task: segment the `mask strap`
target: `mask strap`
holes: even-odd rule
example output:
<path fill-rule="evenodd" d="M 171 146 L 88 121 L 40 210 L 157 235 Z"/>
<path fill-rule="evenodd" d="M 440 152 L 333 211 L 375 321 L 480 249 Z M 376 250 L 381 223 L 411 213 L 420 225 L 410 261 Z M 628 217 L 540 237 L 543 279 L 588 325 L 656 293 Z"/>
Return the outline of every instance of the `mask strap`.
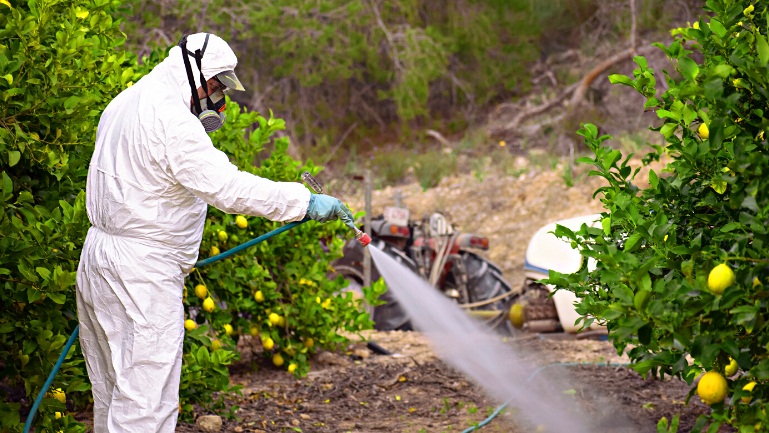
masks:
<path fill-rule="evenodd" d="M 188 51 L 186 47 L 187 39 L 187 35 L 184 35 L 180 41 L 179 45 L 182 49 L 183 59 L 188 80 L 191 89 L 194 105 L 197 111 L 197 113 L 201 113 L 202 111 L 200 100 L 197 93 L 197 90 L 194 85 L 194 79 L 192 74 L 191 65 L 187 54 L 195 55 Z M 200 65 L 199 59 L 197 64 Z M 203 83 L 205 87 L 205 80 Z M 201 75 L 202 78 L 202 72 Z"/>
<path fill-rule="evenodd" d="M 196 60 L 196 64 L 198 68 L 200 73 L 200 77 L 201 85 L 203 89 L 206 94 L 207 103 L 209 108 L 213 108 L 214 106 L 209 94 L 208 89 L 207 82 L 202 72 L 202 65 L 201 67 L 202 58 L 206 49 L 210 34 L 206 34 L 202 50 L 196 50 L 194 55 Z"/>

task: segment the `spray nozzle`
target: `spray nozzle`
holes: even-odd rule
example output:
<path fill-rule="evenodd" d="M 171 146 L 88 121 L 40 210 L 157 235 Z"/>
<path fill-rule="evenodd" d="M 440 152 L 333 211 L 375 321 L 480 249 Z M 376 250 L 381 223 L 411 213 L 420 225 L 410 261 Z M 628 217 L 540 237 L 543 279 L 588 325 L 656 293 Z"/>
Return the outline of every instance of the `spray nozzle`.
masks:
<path fill-rule="evenodd" d="M 360 243 L 363 247 L 365 247 L 369 245 L 371 241 L 371 237 L 367 234 L 360 230 L 356 228 L 355 230 L 356 234 L 356 238 Z"/>
<path fill-rule="evenodd" d="M 308 185 L 315 193 L 320 194 L 323 192 L 322 186 L 320 184 L 309 172 L 305 172 L 301 175 L 301 179 L 308 184 Z M 362 246 L 366 247 L 371 241 L 371 237 L 356 227 L 352 221 L 347 222 L 347 224 L 350 228 L 354 230 L 356 239 L 360 242 Z"/>

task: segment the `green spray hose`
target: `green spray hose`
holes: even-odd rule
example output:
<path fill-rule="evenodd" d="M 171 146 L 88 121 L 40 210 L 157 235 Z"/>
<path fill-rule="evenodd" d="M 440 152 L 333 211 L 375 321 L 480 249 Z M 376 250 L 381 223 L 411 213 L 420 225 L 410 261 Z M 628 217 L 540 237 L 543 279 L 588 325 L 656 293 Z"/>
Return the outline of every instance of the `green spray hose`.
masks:
<path fill-rule="evenodd" d="M 239 252 L 265 240 L 291 229 L 311 219 L 305 217 L 305 219 L 287 224 L 260 236 L 219 254 L 203 260 L 196 262 L 195 266 L 199 267 L 221 260 Z M 31 409 L 25 424 L 24 433 L 29 433 L 35 414 L 54 378 L 75 340 L 79 332 L 79 324 L 75 328 L 42 388 Z"/>
<path fill-rule="evenodd" d="M 545 369 L 550 367 L 557 366 L 567 367 L 570 366 L 607 366 L 622 367 L 627 366 L 630 364 L 612 363 L 600 363 L 578 362 L 570 362 L 566 363 L 553 363 L 544 365 L 536 369 L 528 378 L 527 382 L 529 382 L 540 372 Z M 475 431 L 488 424 L 506 407 L 508 403 L 504 403 L 497 408 L 490 416 L 478 424 L 463 431 L 462 433 L 469 433 Z"/>

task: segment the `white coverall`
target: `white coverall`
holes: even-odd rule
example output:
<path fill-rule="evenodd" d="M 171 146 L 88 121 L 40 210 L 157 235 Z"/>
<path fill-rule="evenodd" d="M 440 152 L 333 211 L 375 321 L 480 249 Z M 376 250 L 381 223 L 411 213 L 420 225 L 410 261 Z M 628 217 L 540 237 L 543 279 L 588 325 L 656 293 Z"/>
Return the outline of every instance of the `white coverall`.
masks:
<path fill-rule="evenodd" d="M 174 432 L 178 414 L 178 392 L 182 362 L 183 322 L 183 281 L 197 260 L 208 204 L 226 212 L 262 216 L 274 221 L 297 221 L 305 217 L 310 197 L 310 191 L 301 183 L 275 182 L 240 171 L 215 147 L 198 119 L 190 110 L 191 92 L 179 47 L 174 47 L 167 58 L 133 86 L 120 93 L 105 109 L 98 126 L 95 150 L 90 164 L 86 188 L 87 211 L 92 225 L 87 234 L 77 274 L 77 301 L 81 343 L 93 389 L 95 433 L 144 432 Z M 234 70 L 238 59 L 225 41 L 212 34 L 202 60 L 202 71 L 206 80 L 225 70 Z M 188 37 L 188 50 L 193 52 L 203 44 L 204 33 Z M 200 80 L 195 61 L 191 58 L 194 78 Z"/>

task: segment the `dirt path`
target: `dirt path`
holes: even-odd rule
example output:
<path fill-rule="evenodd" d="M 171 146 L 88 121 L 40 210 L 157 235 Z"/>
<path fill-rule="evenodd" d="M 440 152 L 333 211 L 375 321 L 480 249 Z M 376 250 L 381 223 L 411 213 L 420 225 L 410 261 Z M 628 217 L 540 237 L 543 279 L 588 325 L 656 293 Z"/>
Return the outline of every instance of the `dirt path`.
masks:
<path fill-rule="evenodd" d="M 243 385 L 242 397 L 233 399 L 230 403 L 240 405 L 236 420 L 225 421 L 223 432 L 398 432 L 411 433 L 434 432 L 461 432 L 487 419 L 500 405 L 463 376 L 435 358 L 428 344 L 418 332 L 367 332 L 364 336 L 390 351 L 393 355 L 375 355 L 362 343 L 352 346 L 347 353 L 336 354 L 325 352 L 316 357 L 309 377 L 298 380 L 284 371 L 259 361 L 257 372 L 249 372 L 250 362 L 243 363 L 244 369 L 233 373 L 232 381 Z M 708 410 L 696 397 L 684 405 L 689 386 L 678 380 L 645 380 L 621 364 L 627 363 L 607 341 L 545 339 L 532 335 L 506 341 L 520 353 L 544 366 L 531 372 L 531 379 L 548 376 L 564 394 L 577 401 L 584 415 L 595 422 L 592 431 L 607 433 L 655 433 L 659 418 L 681 414 L 681 432 L 689 431 L 698 416 Z M 535 427 L 522 422 L 523 416 L 514 408 L 506 408 L 478 431 L 520 433 L 538 431 Z M 192 433 L 199 431 L 193 424 L 180 424 L 176 432 Z M 524 385 L 534 395 L 538 392 L 536 379 Z M 554 408 L 553 416 L 571 416 Z"/>

